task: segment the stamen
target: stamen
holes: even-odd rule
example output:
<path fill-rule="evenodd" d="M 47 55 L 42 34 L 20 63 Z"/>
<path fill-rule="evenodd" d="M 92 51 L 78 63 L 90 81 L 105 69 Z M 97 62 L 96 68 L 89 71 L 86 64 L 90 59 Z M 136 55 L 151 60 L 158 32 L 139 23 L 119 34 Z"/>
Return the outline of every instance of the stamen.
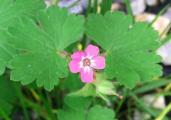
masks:
<path fill-rule="evenodd" d="M 91 64 L 90 59 L 86 58 L 83 60 L 83 66 L 90 66 Z"/>

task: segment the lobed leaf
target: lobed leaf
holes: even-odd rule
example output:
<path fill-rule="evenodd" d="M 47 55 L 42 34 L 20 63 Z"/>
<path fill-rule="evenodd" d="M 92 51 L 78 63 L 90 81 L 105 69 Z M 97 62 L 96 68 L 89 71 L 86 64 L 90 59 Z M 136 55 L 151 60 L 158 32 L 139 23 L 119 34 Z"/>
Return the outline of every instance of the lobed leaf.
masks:
<path fill-rule="evenodd" d="M 23 17 L 17 21 L 14 25 L 9 28 L 9 32 L 14 37 L 9 42 L 18 52 L 17 56 L 12 60 L 11 65 L 12 72 L 11 73 L 11 79 L 15 81 L 21 81 L 22 84 L 28 84 L 36 80 L 37 86 L 44 86 L 44 88 L 48 90 L 53 90 L 54 86 L 58 84 L 60 78 L 65 78 L 68 74 L 68 67 L 66 58 L 64 58 L 62 54 L 63 50 L 71 44 L 79 40 L 82 35 L 84 21 L 83 17 L 74 15 L 69 15 L 66 10 L 55 7 L 50 7 L 49 9 L 40 11 L 38 17 L 38 24 L 34 21 L 26 17 Z"/>
<path fill-rule="evenodd" d="M 38 10 L 42 9 L 45 7 L 44 2 L 43 0 L 8 0 L 0 0 L 0 57 L 1 55 L 0 62 L 0 75 L 4 73 L 5 69 L 9 62 L 15 54 L 15 50 L 7 43 L 8 38 L 9 40 L 9 34 L 8 36 L 6 29 L 7 31 L 8 26 L 14 24 L 17 18 L 21 17 L 22 16 L 26 16 L 35 17 L 36 13 L 37 15 Z"/>
<path fill-rule="evenodd" d="M 148 25 L 144 23 L 138 23 L 132 24 L 131 20 L 131 16 L 124 15 L 123 13 L 119 12 L 112 13 L 108 12 L 104 16 L 100 15 L 94 15 L 96 14 L 89 15 L 88 20 L 86 26 L 86 31 L 87 35 L 99 45 L 106 51 L 106 63 L 107 65 L 105 71 L 105 72 L 110 80 L 111 79 L 115 78 L 122 84 L 129 88 L 133 88 L 139 80 L 144 81 L 153 79 L 155 77 L 161 76 L 162 74 L 161 66 L 156 63 L 160 63 L 160 58 L 156 55 L 155 50 L 159 47 L 158 36 L 156 32 L 150 27 L 148 27 Z"/>

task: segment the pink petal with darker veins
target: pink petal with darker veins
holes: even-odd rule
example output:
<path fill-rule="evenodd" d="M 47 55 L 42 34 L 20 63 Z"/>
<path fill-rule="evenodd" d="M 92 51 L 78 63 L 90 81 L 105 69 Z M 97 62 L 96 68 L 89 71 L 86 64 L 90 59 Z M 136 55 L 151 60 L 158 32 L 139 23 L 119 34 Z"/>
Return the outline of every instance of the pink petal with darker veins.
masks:
<path fill-rule="evenodd" d="M 72 60 L 69 64 L 69 68 L 72 73 L 76 73 L 80 72 L 79 62 L 81 61 L 78 60 Z"/>
<path fill-rule="evenodd" d="M 81 51 L 76 51 L 78 52 L 74 52 L 71 56 L 72 60 L 73 59 L 81 60 L 82 56 L 85 56 L 85 52 Z"/>
<path fill-rule="evenodd" d="M 82 82 L 87 83 L 91 83 L 93 80 L 93 71 L 90 67 L 90 70 L 88 71 L 81 70 L 80 75 Z"/>
<path fill-rule="evenodd" d="M 104 69 L 105 67 L 105 58 L 102 56 L 96 56 L 98 57 L 94 57 L 93 60 L 95 61 L 95 65 L 93 66 L 92 67 L 96 69 Z"/>
<path fill-rule="evenodd" d="M 99 52 L 99 48 L 96 46 L 90 44 L 90 46 L 89 44 L 85 51 L 87 54 L 88 55 L 93 56 L 91 57 L 97 56 Z"/>

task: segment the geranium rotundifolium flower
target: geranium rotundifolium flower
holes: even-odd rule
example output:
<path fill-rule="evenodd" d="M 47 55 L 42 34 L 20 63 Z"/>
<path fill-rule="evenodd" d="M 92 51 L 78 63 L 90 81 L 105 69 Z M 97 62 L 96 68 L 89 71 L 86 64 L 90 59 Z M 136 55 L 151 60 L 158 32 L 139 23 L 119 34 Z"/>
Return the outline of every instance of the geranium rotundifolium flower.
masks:
<path fill-rule="evenodd" d="M 77 51 L 71 55 L 72 60 L 71 61 L 69 64 L 69 68 L 72 73 L 76 73 L 80 72 L 80 77 L 82 81 L 86 83 L 90 83 L 93 82 L 94 78 L 94 71 L 97 70 L 95 69 L 100 70 L 105 68 L 105 58 L 104 56 L 100 56 L 99 53 L 99 48 L 96 46 L 92 45 L 88 45 L 88 47 L 84 50 L 86 51 Z"/>

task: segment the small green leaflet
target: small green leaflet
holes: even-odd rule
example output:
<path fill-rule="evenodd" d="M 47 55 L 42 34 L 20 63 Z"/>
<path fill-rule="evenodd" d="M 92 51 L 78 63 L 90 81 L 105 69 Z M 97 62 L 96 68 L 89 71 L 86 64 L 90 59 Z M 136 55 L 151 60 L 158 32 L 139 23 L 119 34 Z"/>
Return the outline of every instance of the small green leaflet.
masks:
<path fill-rule="evenodd" d="M 38 23 L 26 17 L 24 17 L 18 20 L 15 25 L 9 28 L 9 32 L 13 37 L 9 42 L 18 52 L 17 56 L 12 60 L 11 65 L 12 70 L 11 75 L 11 79 L 15 81 L 21 81 L 22 84 L 28 84 L 36 80 L 36 82 L 39 87 L 43 86 L 47 90 L 53 90 L 54 86 L 58 84 L 60 78 L 66 77 L 68 73 L 68 67 L 66 58 L 62 57 L 61 52 L 67 47 L 71 44 L 79 40 L 82 35 L 83 31 L 84 20 L 82 16 L 71 15 L 70 16 L 66 10 L 55 7 L 51 7 L 47 10 L 43 10 L 39 12 L 38 17 Z"/>
<path fill-rule="evenodd" d="M 7 43 L 7 39 L 9 39 L 9 37 L 6 31 L 7 27 L 15 22 L 16 18 L 20 17 L 24 15 L 26 16 L 34 17 L 38 11 L 39 10 L 44 8 L 45 7 L 44 2 L 43 0 L 8 0 L 0 0 L 0 57 L 1 55 L 0 62 L 0 75 L 4 73 L 6 67 L 13 56 L 15 52 L 13 48 Z"/>
<path fill-rule="evenodd" d="M 122 84 L 129 88 L 133 88 L 139 80 L 143 81 L 150 80 L 154 78 L 162 75 L 161 66 L 156 63 L 160 63 L 160 57 L 156 55 L 155 51 L 159 46 L 157 33 L 150 27 L 148 27 L 148 25 L 144 23 L 136 23 L 132 25 L 131 18 L 131 17 L 124 14 L 120 12 L 115 12 L 113 13 L 107 12 L 104 16 L 100 15 L 89 15 L 88 20 L 86 26 L 86 31 L 87 35 L 99 45 L 106 51 L 106 63 L 107 65 L 105 71 L 105 72 L 110 80 L 111 79 L 115 78 Z"/>
<path fill-rule="evenodd" d="M 91 104 L 91 100 L 89 98 L 79 97 L 73 97 L 69 96 L 71 97 L 66 97 L 65 100 L 65 104 L 64 109 L 58 111 L 58 119 L 61 120 L 115 120 L 115 116 L 114 112 L 110 109 L 97 105 L 95 105 L 90 108 L 89 108 Z"/>

